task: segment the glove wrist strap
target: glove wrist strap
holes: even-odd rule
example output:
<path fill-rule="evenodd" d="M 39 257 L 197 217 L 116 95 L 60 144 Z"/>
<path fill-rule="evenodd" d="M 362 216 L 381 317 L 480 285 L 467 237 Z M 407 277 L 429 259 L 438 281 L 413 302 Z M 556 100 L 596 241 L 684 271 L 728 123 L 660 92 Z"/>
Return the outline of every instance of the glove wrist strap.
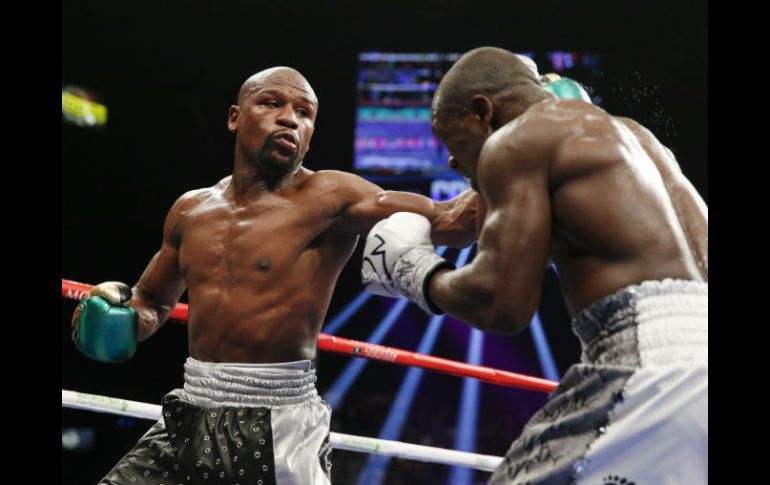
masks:
<path fill-rule="evenodd" d="M 431 278 L 438 271 L 445 268 L 454 269 L 453 265 L 445 259 L 435 253 L 432 247 L 414 247 L 405 252 L 397 261 L 394 268 L 393 280 L 402 295 L 415 303 L 430 314 L 443 314 L 443 311 L 430 301 L 428 291 Z"/>

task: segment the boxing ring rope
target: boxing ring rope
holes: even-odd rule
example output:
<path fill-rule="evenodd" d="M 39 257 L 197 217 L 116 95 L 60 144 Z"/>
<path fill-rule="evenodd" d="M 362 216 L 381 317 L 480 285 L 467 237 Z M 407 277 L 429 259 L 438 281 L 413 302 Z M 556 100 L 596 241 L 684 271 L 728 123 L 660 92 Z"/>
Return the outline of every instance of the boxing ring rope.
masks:
<path fill-rule="evenodd" d="M 331 432 L 330 440 L 333 448 L 350 451 L 376 454 L 452 466 L 462 466 L 492 472 L 502 460 L 502 457 L 465 452 L 387 440 Z M 88 394 L 62 389 L 62 407 L 97 412 L 154 420 L 160 419 L 162 406 L 92 394 Z"/>
<path fill-rule="evenodd" d="M 405 350 L 353 340 L 321 333 L 318 339 L 319 349 L 336 353 L 408 366 L 418 367 L 460 377 L 470 377 L 492 384 L 543 392 L 552 392 L 559 382 L 492 368 L 484 366 L 480 366 Z M 64 298 L 80 300 L 84 298 L 92 285 L 62 279 L 62 294 Z M 186 323 L 188 316 L 188 305 L 179 302 L 172 311 L 169 318 L 181 323 Z"/>
<path fill-rule="evenodd" d="M 555 389 L 559 382 L 496 369 L 370 343 L 357 341 L 321 333 L 318 340 L 319 349 L 346 355 L 422 368 L 460 377 L 469 377 L 493 384 L 543 392 L 549 392 Z M 356 452 L 362 452 L 454 466 L 462 466 L 492 472 L 502 460 L 502 457 L 492 456 L 360 436 L 331 432 L 332 448 Z M 99 395 L 81 393 L 62 389 L 62 407 L 156 420 L 161 418 L 161 406 Z M 62 279 L 62 298 L 78 300 L 84 299 L 93 285 Z M 188 323 L 188 305 L 179 302 L 169 315 L 169 319 L 182 323 Z"/>

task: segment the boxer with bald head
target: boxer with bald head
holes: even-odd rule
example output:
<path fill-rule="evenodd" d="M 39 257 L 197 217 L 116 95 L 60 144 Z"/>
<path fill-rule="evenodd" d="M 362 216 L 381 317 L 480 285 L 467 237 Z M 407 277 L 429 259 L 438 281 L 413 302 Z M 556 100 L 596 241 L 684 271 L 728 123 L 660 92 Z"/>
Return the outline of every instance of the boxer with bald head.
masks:
<path fill-rule="evenodd" d="M 184 387 L 163 397 L 163 417 L 100 483 L 107 484 L 161 483 L 328 484 L 330 475 L 329 444 L 330 407 L 316 394 L 314 360 L 318 337 L 337 280 L 359 239 L 377 221 L 399 211 L 416 212 L 429 218 L 435 243 L 463 247 L 475 240 L 476 195 L 470 190 L 447 202 L 436 202 L 417 194 L 389 192 L 354 175 L 337 171 L 312 171 L 302 165 L 310 145 L 320 105 L 308 81 L 293 68 L 277 67 L 252 75 L 243 84 L 228 115 L 227 129 L 236 135 L 233 173 L 213 186 L 184 193 L 172 206 L 164 223 L 162 244 L 133 288 L 115 282 L 98 285 L 77 309 L 73 322 L 76 345 L 88 355 L 103 361 L 123 360 L 133 355 L 135 343 L 151 336 L 161 327 L 185 289 L 189 297 L 189 348 Z"/>
<path fill-rule="evenodd" d="M 511 334 L 526 328 L 538 306 L 545 267 L 552 261 L 557 269 L 566 306 L 573 317 L 572 329 L 582 344 L 582 362 L 572 365 L 544 407 L 531 418 L 491 478 L 491 484 L 707 483 L 708 412 L 708 304 L 707 206 L 680 170 L 672 153 L 648 130 L 632 120 L 612 115 L 586 101 L 578 86 L 565 82 L 549 87 L 532 66 L 506 50 L 488 47 L 472 50 L 460 58 L 441 81 L 433 100 L 433 129 L 450 151 L 449 165 L 470 180 L 486 208 L 476 258 L 464 268 L 452 269 L 435 253 L 429 237 L 431 222 L 417 214 L 399 213 L 377 224 L 369 235 L 364 253 L 363 280 L 374 292 L 409 298 L 430 312 L 451 314 L 484 331 Z M 560 99 L 552 93 L 563 93 L 571 99 Z"/>

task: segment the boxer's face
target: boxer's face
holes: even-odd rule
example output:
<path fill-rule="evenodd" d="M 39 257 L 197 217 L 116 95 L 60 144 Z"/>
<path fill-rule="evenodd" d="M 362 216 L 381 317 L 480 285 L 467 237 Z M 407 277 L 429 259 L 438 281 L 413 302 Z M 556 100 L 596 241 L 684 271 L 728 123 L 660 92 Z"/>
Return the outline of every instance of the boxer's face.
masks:
<path fill-rule="evenodd" d="M 448 161 L 449 166 L 464 178 L 468 179 L 473 189 L 478 191 L 477 178 L 477 166 L 478 158 L 484 143 L 488 137 L 489 133 L 479 121 L 475 115 L 470 114 L 463 117 L 446 116 L 445 118 L 433 118 L 433 131 L 446 146 L 450 154 Z"/>
<path fill-rule="evenodd" d="M 308 150 L 314 129 L 318 103 L 312 89 L 302 76 L 292 71 L 279 71 L 248 87 L 238 105 L 231 107 L 228 122 L 228 130 L 237 133 L 236 146 L 248 159 L 273 172 L 282 173 L 291 173 L 299 166 Z"/>

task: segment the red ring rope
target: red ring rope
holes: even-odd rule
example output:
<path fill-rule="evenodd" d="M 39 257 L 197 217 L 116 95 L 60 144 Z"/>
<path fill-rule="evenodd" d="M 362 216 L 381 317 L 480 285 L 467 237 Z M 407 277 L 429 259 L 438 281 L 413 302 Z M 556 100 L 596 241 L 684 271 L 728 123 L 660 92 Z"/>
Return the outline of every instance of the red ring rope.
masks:
<path fill-rule="evenodd" d="M 375 360 L 379 360 L 404 365 L 423 368 L 461 377 L 469 377 L 493 384 L 544 392 L 551 392 L 557 387 L 558 382 L 478 365 L 474 365 L 410 351 L 352 340 L 321 333 L 318 340 L 319 349 L 332 352 Z M 84 298 L 92 285 L 62 279 L 62 298 L 79 300 Z M 186 323 L 188 318 L 188 304 L 178 303 L 171 312 L 169 319 L 182 323 Z"/>

